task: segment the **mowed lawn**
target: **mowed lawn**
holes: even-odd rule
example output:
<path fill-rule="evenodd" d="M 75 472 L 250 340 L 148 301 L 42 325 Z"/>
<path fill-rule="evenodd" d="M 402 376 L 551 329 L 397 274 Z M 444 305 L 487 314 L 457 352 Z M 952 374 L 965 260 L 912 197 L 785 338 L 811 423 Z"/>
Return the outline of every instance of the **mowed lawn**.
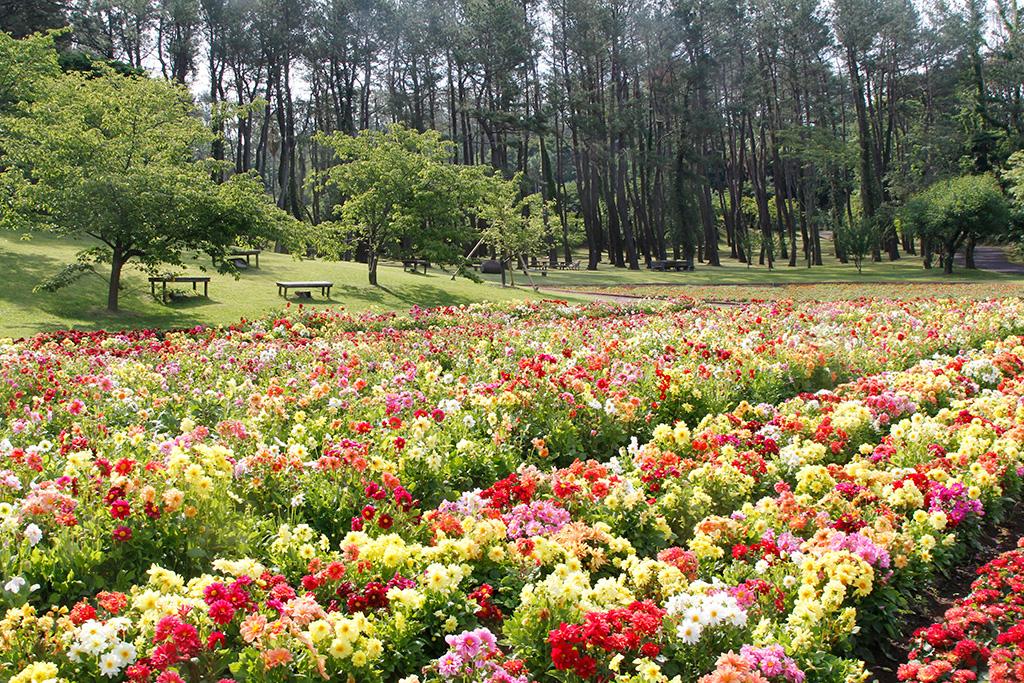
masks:
<path fill-rule="evenodd" d="M 313 301 L 303 300 L 304 305 L 318 307 L 343 307 L 348 310 L 407 310 L 413 306 L 428 307 L 487 301 L 523 300 L 547 296 L 528 289 L 503 288 L 491 283 L 476 283 L 460 277 L 455 280 L 437 268 L 415 274 L 404 272 L 400 266 L 383 265 L 379 271 L 380 288 L 368 285 L 366 264 L 307 260 L 265 251 L 260 257 L 260 268 L 242 271 L 238 279 L 215 272 L 206 256 L 189 264 L 182 274 L 211 276 L 209 299 L 191 294 L 191 284 L 168 285 L 191 295 L 165 305 L 151 296 L 147 275 L 133 267 L 125 268 L 119 314 L 106 313 L 107 273 L 98 266 L 99 275 L 88 274 L 69 287 L 53 292 L 33 292 L 34 287 L 73 261 L 84 244 L 35 234 L 28 242 L 11 233 L 0 233 L 0 337 L 21 337 L 48 330 L 74 328 L 94 330 L 149 327 L 178 328 L 202 324 L 230 324 L 241 319 L 265 315 L 284 306 L 287 301 L 278 295 L 275 280 L 325 280 L 335 282 L 329 302 L 314 290 Z M 288 298 L 297 306 L 293 295 Z"/>
<path fill-rule="evenodd" d="M 918 257 L 907 257 L 897 262 L 865 263 L 863 274 L 831 257 L 821 267 L 749 267 L 725 258 L 720 268 L 698 264 L 695 272 L 630 271 L 601 263 L 597 271 L 550 271 L 547 275 L 514 273 L 516 288 L 500 286 L 500 276 L 484 276 L 482 284 L 458 277 L 454 279 L 438 268 L 416 274 L 405 272 L 399 265 L 381 265 L 378 288 L 367 284 L 366 264 L 302 259 L 266 251 L 261 256 L 261 267 L 242 271 L 238 278 L 216 273 L 205 256 L 189 262 L 182 274 L 211 276 L 209 299 L 191 294 L 190 284 L 168 285 L 186 295 L 165 305 L 151 295 L 146 274 L 130 266 L 125 272 L 119 314 L 106 313 L 106 271 L 88 275 L 58 292 L 33 291 L 34 287 L 74 260 L 83 243 L 37 234 L 27 241 L 12 233 L 0 233 L 0 338 L 27 336 L 42 331 L 71 328 L 93 330 L 149 327 L 172 328 L 235 323 L 240 319 L 268 315 L 288 302 L 277 294 L 276 280 L 327 280 L 335 283 L 330 300 L 324 300 L 316 290 L 313 299 L 300 301 L 304 306 L 341 307 L 351 311 L 376 310 L 405 311 L 414 306 L 423 307 L 550 298 L 584 301 L 603 296 L 692 296 L 711 299 L 792 298 L 844 299 L 863 295 L 896 297 L 935 296 L 1018 296 L 1024 293 L 1024 275 L 959 269 L 951 277 L 936 269 L 924 270 Z M 530 283 L 540 286 L 536 293 Z"/>

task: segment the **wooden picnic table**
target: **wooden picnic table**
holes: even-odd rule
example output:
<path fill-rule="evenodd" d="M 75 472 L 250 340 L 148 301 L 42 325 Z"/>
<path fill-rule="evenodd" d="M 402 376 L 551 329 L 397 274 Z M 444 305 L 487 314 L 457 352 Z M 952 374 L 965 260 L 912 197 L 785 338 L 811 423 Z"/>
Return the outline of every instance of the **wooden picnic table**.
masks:
<path fill-rule="evenodd" d="M 156 283 L 162 283 L 162 293 L 161 298 L 163 303 L 167 303 L 167 286 L 168 282 L 177 283 L 191 283 L 193 291 L 197 291 L 198 282 L 204 284 L 204 297 L 208 297 L 208 286 L 211 279 L 209 276 L 154 276 L 149 278 L 151 286 L 151 292 L 154 297 L 156 296 Z"/>
<path fill-rule="evenodd" d="M 418 267 L 422 266 L 424 274 L 426 274 L 428 268 L 430 268 L 430 261 L 423 259 L 405 259 L 402 261 L 404 270 L 410 270 L 413 272 L 417 272 Z"/>
<path fill-rule="evenodd" d="M 279 296 L 287 297 L 287 293 L 289 289 L 299 289 L 303 288 L 316 289 L 320 289 L 322 295 L 326 298 L 330 298 L 330 291 L 334 283 L 329 281 L 276 281 Z"/>

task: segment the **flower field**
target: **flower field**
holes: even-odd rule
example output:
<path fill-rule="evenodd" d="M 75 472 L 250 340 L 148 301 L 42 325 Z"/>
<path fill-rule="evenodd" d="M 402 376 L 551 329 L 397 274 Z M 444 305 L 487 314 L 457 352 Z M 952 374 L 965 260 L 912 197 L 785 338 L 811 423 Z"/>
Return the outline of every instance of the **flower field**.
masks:
<path fill-rule="evenodd" d="M 721 309 L 691 303 L 570 306 L 563 303 L 412 311 L 411 317 L 290 311 L 275 319 L 169 333 L 59 333 L 0 345 L 0 549 L 5 615 L 0 624 L 0 678 L 16 681 L 583 681 L 732 683 L 869 680 L 861 658 L 894 637 L 920 586 L 963 559 L 985 523 L 996 523 L 1019 496 L 1024 454 L 1024 302 L 1014 299 L 973 302 L 921 299 L 903 302 L 765 303 Z"/>

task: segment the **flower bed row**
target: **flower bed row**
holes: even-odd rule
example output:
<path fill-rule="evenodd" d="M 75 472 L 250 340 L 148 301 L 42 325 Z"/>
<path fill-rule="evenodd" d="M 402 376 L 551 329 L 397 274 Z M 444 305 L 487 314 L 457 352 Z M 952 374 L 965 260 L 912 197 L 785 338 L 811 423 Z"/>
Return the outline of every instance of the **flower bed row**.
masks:
<path fill-rule="evenodd" d="M 580 462 L 551 472 L 528 466 L 481 491 L 466 493 L 424 513 L 391 461 L 357 451 L 324 453 L 311 469 L 337 490 L 344 484 L 362 500 L 338 524 L 352 530 L 337 545 L 302 521 L 279 527 L 259 559 L 215 561 L 211 573 L 194 577 L 148 564 L 147 581 L 122 592 L 107 591 L 47 615 L 29 605 L 7 615 L 1 660 L 15 668 L 39 660 L 21 680 L 60 675 L 77 681 L 122 676 L 137 680 L 314 680 L 346 674 L 357 680 L 392 680 L 428 666 L 427 676 L 447 680 L 658 680 L 679 675 L 684 680 L 802 680 L 858 680 L 860 663 L 837 656 L 856 643 L 855 628 L 872 635 L 894 619 L 911 587 L 950 561 L 983 514 L 998 514 L 1003 496 L 1016 487 L 1019 340 L 997 349 L 925 364 L 771 406 L 745 404 L 687 429 L 684 423 L 655 428 L 651 443 L 631 446 L 610 463 Z M 139 539 L 165 544 L 168 518 L 191 525 L 184 532 L 220 537 L 218 500 L 240 498 L 254 476 L 271 478 L 276 471 L 273 459 L 249 469 L 190 432 L 148 463 L 67 457 L 68 484 L 33 489 L 31 515 L 67 515 L 63 497 L 78 482 L 93 481 L 95 499 L 130 549 Z M 187 487 L 190 496 L 207 486 L 208 517 L 157 490 L 157 478 Z M 26 574 L 44 563 L 36 544 L 51 538 L 19 527 L 16 546 L 29 552 Z M 224 461 L 229 475 L 203 483 L 208 465 Z"/>
<path fill-rule="evenodd" d="M 1004 553 L 978 569 L 978 578 L 972 583 L 969 595 L 955 601 L 938 622 L 916 630 L 908 663 L 901 665 L 898 671 L 899 680 L 929 683 L 948 681 L 959 683 L 984 680 L 994 683 L 1011 683 L 1024 680 L 1024 539 L 1020 539 L 1016 550 Z"/>

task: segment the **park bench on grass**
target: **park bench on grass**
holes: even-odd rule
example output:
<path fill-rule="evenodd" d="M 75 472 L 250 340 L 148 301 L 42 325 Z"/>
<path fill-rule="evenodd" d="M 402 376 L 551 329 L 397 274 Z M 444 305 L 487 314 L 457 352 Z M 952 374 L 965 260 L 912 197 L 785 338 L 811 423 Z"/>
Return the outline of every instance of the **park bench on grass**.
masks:
<path fill-rule="evenodd" d="M 287 293 L 289 289 L 320 289 L 322 296 L 329 299 L 330 297 L 330 291 L 333 286 L 333 282 L 325 281 L 278 281 L 276 284 L 278 288 L 278 295 L 287 298 Z"/>
<path fill-rule="evenodd" d="M 579 271 L 581 264 L 581 260 L 575 260 L 570 263 L 557 263 L 554 267 L 559 270 L 568 270 Z"/>
<path fill-rule="evenodd" d="M 683 271 L 686 267 L 686 262 L 681 260 L 667 259 L 660 260 L 652 260 L 649 266 L 649 269 L 664 272 L 673 269 L 678 272 Z"/>
<path fill-rule="evenodd" d="M 250 267 L 252 264 L 251 258 L 255 257 L 255 266 L 257 269 L 260 267 L 259 260 L 262 249 L 254 249 L 232 248 L 225 256 L 226 259 L 235 263 L 236 267 L 242 267 L 241 260 L 244 259 L 245 263 L 245 267 Z M 214 257 L 214 265 L 218 263 L 218 258 Z"/>
<path fill-rule="evenodd" d="M 428 268 L 430 268 L 430 263 L 428 260 L 420 259 L 405 259 L 402 261 L 403 265 L 403 269 L 412 272 L 417 272 L 418 267 L 422 266 L 424 274 L 426 274 Z"/>
<path fill-rule="evenodd" d="M 229 252 L 228 257 L 233 260 L 244 258 L 247 267 L 251 265 L 251 258 L 255 256 L 255 266 L 257 269 L 260 267 L 259 260 L 262 249 L 234 249 Z"/>
<path fill-rule="evenodd" d="M 156 283 L 162 283 L 162 292 L 161 299 L 163 303 L 167 304 L 167 286 L 168 282 L 175 283 L 191 283 L 193 291 L 197 291 L 198 282 L 204 284 L 204 291 L 203 296 L 208 298 L 208 286 L 211 278 L 208 276 L 154 276 L 149 278 L 152 296 L 156 297 Z"/>

